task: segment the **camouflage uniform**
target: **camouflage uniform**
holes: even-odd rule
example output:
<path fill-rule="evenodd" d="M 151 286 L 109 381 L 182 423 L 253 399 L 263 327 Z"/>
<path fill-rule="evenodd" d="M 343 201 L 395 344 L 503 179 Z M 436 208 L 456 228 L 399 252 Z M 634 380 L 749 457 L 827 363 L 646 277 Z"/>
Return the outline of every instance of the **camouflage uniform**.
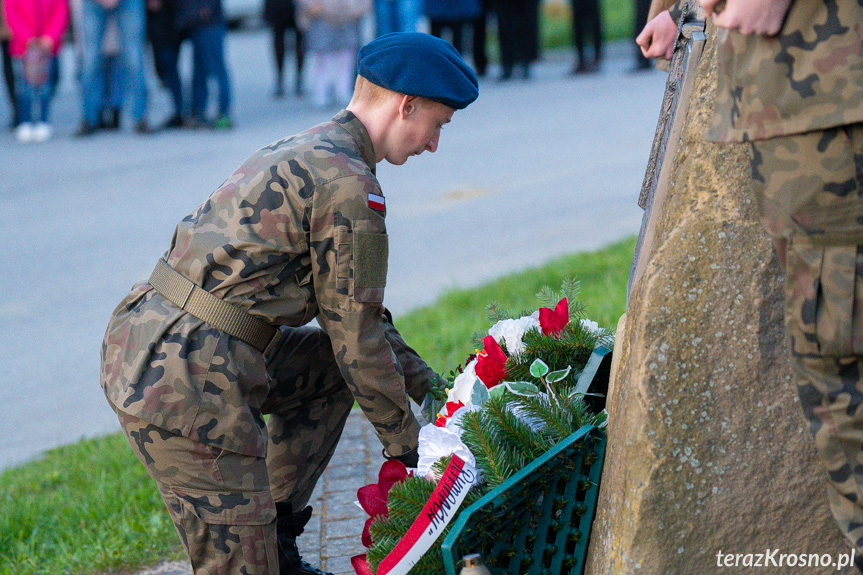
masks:
<path fill-rule="evenodd" d="M 113 312 L 103 343 L 101 385 L 137 455 L 156 480 L 197 573 L 263 573 L 274 573 L 274 502 L 289 502 L 296 511 L 305 506 L 335 447 L 354 399 L 359 403 L 387 451 L 396 457 L 415 449 L 419 426 L 409 407 L 408 396 L 419 402 L 439 377 L 403 341 L 382 304 L 388 265 L 384 204 L 370 201 L 369 194 L 383 196 L 375 174 L 375 154 L 365 126 L 351 113 L 343 110 L 331 121 L 263 148 L 243 163 L 207 201 L 180 222 L 165 258 L 175 270 L 210 292 L 272 325 L 282 326 L 283 340 L 267 356 L 176 307 L 146 283 L 138 283 Z M 323 329 L 304 325 L 315 317 Z"/>
<path fill-rule="evenodd" d="M 863 5 L 858 2 L 798 0 L 793 2 L 778 37 L 748 36 L 722 30 L 720 37 L 716 111 L 709 135 L 716 140 L 750 142 L 754 185 L 764 223 L 773 238 L 786 272 L 786 323 L 790 352 L 796 369 L 800 402 L 828 474 L 828 492 L 833 514 L 848 540 L 863 556 L 863 296 L 863 253 L 863 37 Z"/>

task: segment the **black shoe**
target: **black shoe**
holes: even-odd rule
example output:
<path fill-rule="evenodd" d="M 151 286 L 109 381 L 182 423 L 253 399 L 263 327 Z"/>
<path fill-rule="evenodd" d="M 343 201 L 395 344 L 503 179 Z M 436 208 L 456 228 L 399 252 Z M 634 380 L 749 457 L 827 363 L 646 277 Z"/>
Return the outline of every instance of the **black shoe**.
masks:
<path fill-rule="evenodd" d="M 102 111 L 98 126 L 99 129 L 114 130 L 118 130 L 120 126 L 120 113 L 119 109 L 113 108 L 104 108 Z"/>
<path fill-rule="evenodd" d="M 184 127 L 184 121 L 182 115 L 178 114 L 175 114 L 168 119 L 163 126 L 163 129 L 178 129 Z"/>
<path fill-rule="evenodd" d="M 650 59 L 638 58 L 635 64 L 629 71 L 630 73 L 634 73 L 651 70 L 653 67 Z"/>
<path fill-rule="evenodd" d="M 282 84 L 277 84 L 275 90 L 274 88 L 273 97 L 276 99 L 280 99 L 284 97 L 285 93 L 284 88 Z"/>
<path fill-rule="evenodd" d="M 95 134 L 99 129 L 98 127 L 91 124 L 86 121 L 87 120 L 82 120 L 82 122 L 78 129 L 74 134 L 75 137 L 86 137 Z"/>
<path fill-rule="evenodd" d="M 156 131 L 151 127 L 146 119 L 140 119 L 136 124 L 134 130 L 137 134 L 142 135 L 146 135 L 151 134 Z"/>
<path fill-rule="evenodd" d="M 597 68 L 595 64 L 589 64 L 585 62 L 581 62 L 570 72 L 574 75 L 578 75 L 592 73 L 597 71 Z"/>
<path fill-rule="evenodd" d="M 277 518 L 277 534 L 280 575 L 332 575 L 316 568 L 302 560 L 295 539 L 301 534 L 312 515 L 312 508 L 308 506 L 298 513 L 293 513 L 291 503 L 283 502 L 276 502 Z"/>

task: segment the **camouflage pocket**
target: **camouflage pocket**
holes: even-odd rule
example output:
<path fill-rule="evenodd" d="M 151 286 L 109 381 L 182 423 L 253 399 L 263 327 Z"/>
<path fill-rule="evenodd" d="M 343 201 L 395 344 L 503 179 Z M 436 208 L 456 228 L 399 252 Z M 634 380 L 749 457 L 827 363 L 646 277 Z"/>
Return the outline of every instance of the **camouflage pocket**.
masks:
<path fill-rule="evenodd" d="M 272 575 L 278 572 L 278 562 L 275 524 L 276 516 L 275 505 L 269 491 L 250 492 L 225 492 L 196 490 L 174 487 L 172 492 L 180 506 L 180 523 L 183 531 L 182 538 L 186 543 L 189 556 L 194 572 L 215 575 L 225 573 L 246 573 L 250 575 Z"/>
<path fill-rule="evenodd" d="M 854 245 L 825 247 L 817 245 L 794 234 L 788 255 L 786 290 L 786 318 L 792 353 L 798 356 L 846 357 L 863 353 L 863 336 L 861 312 L 856 302 L 863 299 L 863 282 L 857 282 L 858 247 Z"/>

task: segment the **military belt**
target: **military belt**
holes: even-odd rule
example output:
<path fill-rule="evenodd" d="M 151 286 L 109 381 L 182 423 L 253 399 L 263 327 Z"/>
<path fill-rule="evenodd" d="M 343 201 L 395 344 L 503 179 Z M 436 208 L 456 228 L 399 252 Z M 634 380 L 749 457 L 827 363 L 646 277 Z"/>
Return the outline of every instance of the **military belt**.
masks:
<path fill-rule="evenodd" d="M 266 355 L 269 347 L 279 340 L 280 332 L 277 328 L 251 315 L 247 311 L 220 298 L 203 289 L 171 267 L 164 259 L 160 259 L 148 282 L 155 290 L 178 307 L 222 332 L 237 338 Z"/>

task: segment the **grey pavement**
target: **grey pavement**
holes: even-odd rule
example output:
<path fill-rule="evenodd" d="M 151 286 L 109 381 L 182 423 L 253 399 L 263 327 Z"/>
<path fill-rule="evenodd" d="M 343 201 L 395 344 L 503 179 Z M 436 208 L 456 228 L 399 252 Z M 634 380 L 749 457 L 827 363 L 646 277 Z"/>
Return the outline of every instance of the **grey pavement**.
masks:
<path fill-rule="evenodd" d="M 119 429 L 99 387 L 99 347 L 110 312 L 135 282 L 146 278 L 169 244 L 175 223 L 198 205 L 256 148 L 329 118 L 338 109 L 318 110 L 296 97 L 274 100 L 267 31 L 253 30 L 230 34 L 228 52 L 235 90 L 235 130 L 223 132 L 201 131 L 164 132 L 142 137 L 128 132 L 99 134 L 83 140 L 70 137 L 81 118 L 71 51 L 64 52 L 63 80 L 52 111 L 56 137 L 45 145 L 19 146 L 7 131 L 0 131 L 0 242 L 3 246 L 0 273 L 0 469 L 22 463 L 50 448 Z M 405 166 L 379 165 L 378 175 L 388 200 L 388 229 L 391 246 L 386 304 L 397 315 L 432 302 L 446 289 L 477 285 L 575 251 L 594 249 L 637 232 L 642 214 L 636 203 L 661 101 L 666 74 L 659 72 L 628 73 L 632 62 L 630 45 L 618 43 L 609 46 L 602 72 L 590 76 L 570 77 L 571 52 L 551 52 L 535 67 L 532 80 L 501 83 L 491 77 L 481 81 L 479 101 L 455 116 L 444 130 L 438 152 L 411 159 Z M 151 89 L 151 119 L 157 124 L 169 116 L 167 94 L 154 85 Z M 0 103 L 0 122 L 5 123 L 5 109 Z"/>

